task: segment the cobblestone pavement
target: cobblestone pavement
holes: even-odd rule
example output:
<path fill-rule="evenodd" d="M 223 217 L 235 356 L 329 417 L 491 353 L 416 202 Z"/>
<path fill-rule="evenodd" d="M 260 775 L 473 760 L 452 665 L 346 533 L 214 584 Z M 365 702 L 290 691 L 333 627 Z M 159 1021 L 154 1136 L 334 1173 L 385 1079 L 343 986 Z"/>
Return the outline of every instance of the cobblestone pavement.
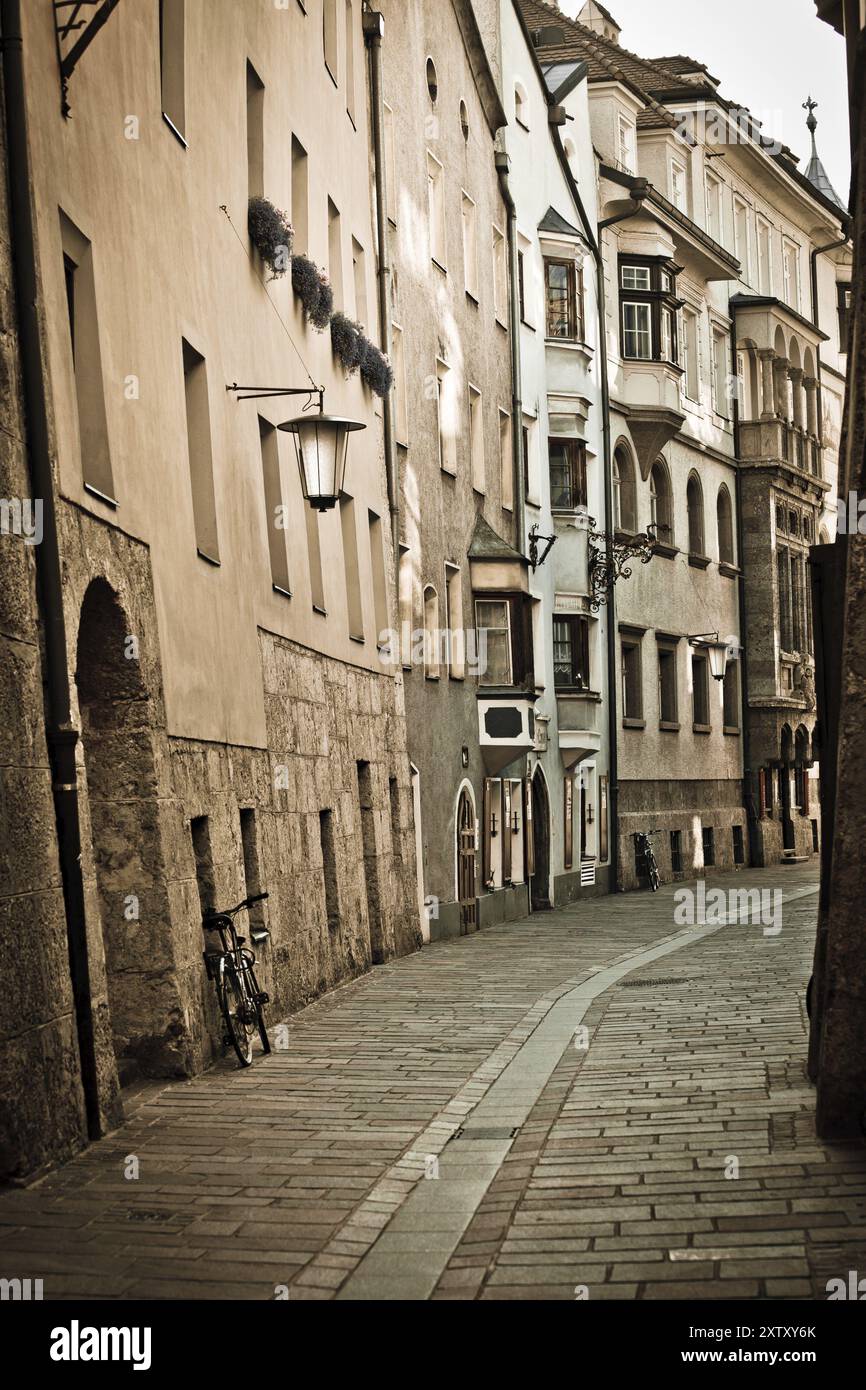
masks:
<path fill-rule="evenodd" d="M 673 891 L 601 898 L 478 933 L 383 966 L 289 1019 L 288 1047 L 242 1072 L 228 1062 L 192 1082 L 144 1086 L 126 1094 L 128 1123 L 40 1183 L 0 1196 L 0 1277 L 43 1278 L 45 1298 L 377 1298 L 496 1299 L 728 1297 L 824 1297 L 827 1279 L 866 1269 L 866 1148 L 823 1147 L 813 1136 L 813 1092 L 804 1075 L 806 1028 L 803 1006 L 817 907 L 814 867 L 808 865 L 714 879 L 711 886 L 780 888 L 786 897 L 778 936 L 745 922 L 696 929 L 675 924 Z"/>

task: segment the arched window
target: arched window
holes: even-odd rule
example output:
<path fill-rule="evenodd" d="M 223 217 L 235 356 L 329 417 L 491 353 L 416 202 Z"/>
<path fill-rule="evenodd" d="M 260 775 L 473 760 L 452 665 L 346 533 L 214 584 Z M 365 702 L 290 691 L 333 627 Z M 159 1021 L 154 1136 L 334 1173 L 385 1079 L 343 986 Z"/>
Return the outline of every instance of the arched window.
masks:
<path fill-rule="evenodd" d="M 718 556 L 720 563 L 734 565 L 734 549 L 731 499 L 727 486 L 723 483 L 719 489 L 717 499 Z"/>
<path fill-rule="evenodd" d="M 689 554 L 696 556 L 704 556 L 704 521 L 702 489 L 698 476 L 693 472 L 689 477 L 687 484 L 687 503 Z"/>
<path fill-rule="evenodd" d="M 431 586 L 425 586 L 423 598 L 424 628 L 424 662 L 425 678 L 438 680 L 440 672 L 439 647 L 439 601 L 436 589 Z"/>
<path fill-rule="evenodd" d="M 614 529 L 633 534 L 637 531 L 635 477 L 632 460 L 625 447 L 621 446 L 615 450 L 613 462 L 614 520 Z"/>
<path fill-rule="evenodd" d="M 461 129 L 464 141 L 468 142 L 470 131 L 468 112 L 465 100 L 461 99 L 459 106 L 459 116 Z"/>
<path fill-rule="evenodd" d="M 426 65 L 426 81 L 431 102 L 435 103 L 438 95 L 438 79 L 435 65 L 431 57 L 428 57 Z"/>
<path fill-rule="evenodd" d="M 650 475 L 650 517 L 657 539 L 668 544 L 673 544 L 673 531 L 670 481 L 666 466 L 660 459 L 653 465 Z"/>

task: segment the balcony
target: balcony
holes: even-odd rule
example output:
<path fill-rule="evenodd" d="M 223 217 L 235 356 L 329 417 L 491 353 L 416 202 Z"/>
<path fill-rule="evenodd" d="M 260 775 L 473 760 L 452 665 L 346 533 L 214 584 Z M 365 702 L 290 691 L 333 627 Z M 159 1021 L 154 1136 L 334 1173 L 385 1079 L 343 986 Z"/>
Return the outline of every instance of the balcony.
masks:
<path fill-rule="evenodd" d="M 558 732 L 558 741 L 563 767 L 569 769 L 582 760 L 600 751 L 602 738 L 601 727 L 603 718 L 600 694 L 592 691 L 575 691 L 558 689 L 556 693 Z"/>

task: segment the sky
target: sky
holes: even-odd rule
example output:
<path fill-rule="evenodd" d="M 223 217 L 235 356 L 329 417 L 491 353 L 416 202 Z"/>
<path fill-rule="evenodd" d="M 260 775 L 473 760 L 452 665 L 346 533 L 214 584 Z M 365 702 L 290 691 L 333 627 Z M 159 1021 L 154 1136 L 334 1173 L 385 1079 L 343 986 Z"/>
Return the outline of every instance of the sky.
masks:
<path fill-rule="evenodd" d="M 685 0 L 605 0 L 605 6 L 622 27 L 621 44 L 646 58 L 681 53 L 703 62 L 721 83 L 721 94 L 748 108 L 764 122 L 765 132 L 788 146 L 799 157 L 802 170 L 811 152 L 802 104 L 810 94 L 819 103 L 816 113 L 818 152 L 841 201 L 847 204 L 850 175 L 847 93 L 844 40 L 816 17 L 814 0 Z"/>

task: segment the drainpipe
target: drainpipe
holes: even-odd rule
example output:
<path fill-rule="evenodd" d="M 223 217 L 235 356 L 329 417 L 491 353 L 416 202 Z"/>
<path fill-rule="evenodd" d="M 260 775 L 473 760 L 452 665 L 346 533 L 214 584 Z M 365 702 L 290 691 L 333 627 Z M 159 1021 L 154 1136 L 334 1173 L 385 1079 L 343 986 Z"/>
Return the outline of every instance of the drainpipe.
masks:
<path fill-rule="evenodd" d="M 376 223 L 378 259 L 377 286 L 379 327 L 382 350 L 390 360 L 392 349 L 391 318 L 391 276 L 387 206 L 386 163 L 384 145 L 384 106 L 382 80 L 382 42 L 384 34 L 384 17 L 380 12 L 365 10 L 362 19 L 364 37 L 369 57 L 374 175 L 376 195 Z M 400 523 L 399 488 L 397 469 L 393 399 L 393 388 L 383 399 L 383 421 L 387 488 L 391 523 L 395 589 L 399 589 L 399 545 Z"/>
<path fill-rule="evenodd" d="M 101 1129 L 96 1081 L 96 1053 L 92 1019 L 90 969 L 87 946 L 76 764 L 77 730 L 72 722 L 68 672 L 68 649 L 64 615 L 60 557 L 49 439 L 48 413 L 41 348 L 38 275 L 27 124 L 21 25 L 21 0 L 2 0 L 0 7 L 10 205 L 10 217 L 29 474 L 34 499 L 41 499 L 43 510 L 43 539 L 36 549 L 37 586 L 43 627 L 46 692 L 46 727 L 66 920 L 69 957 L 88 1130 L 90 1137 L 98 1137 Z"/>
<path fill-rule="evenodd" d="M 524 555 L 526 547 L 525 528 L 525 490 L 523 448 L 523 423 L 521 370 L 518 259 L 516 205 L 510 188 L 508 174 L 510 161 L 506 152 L 495 153 L 495 165 L 498 176 L 501 195 L 507 211 L 507 238 L 510 282 L 509 317 L 511 344 L 512 406 L 512 437 L 515 546 L 520 555 Z"/>
<path fill-rule="evenodd" d="M 812 321 L 816 329 L 820 329 L 818 304 L 817 259 L 819 255 L 841 248 L 851 240 L 850 223 L 847 219 L 843 222 L 844 231 L 842 237 L 830 243 L 813 249 L 810 256 L 810 274 Z M 817 413 L 818 436 L 820 441 L 823 435 L 823 405 L 821 371 L 821 357 L 820 342 L 816 347 Z M 842 486 L 841 476 L 837 483 Z"/>
<path fill-rule="evenodd" d="M 747 829 L 749 845 L 749 864 L 754 866 L 758 857 L 758 812 L 755 807 L 754 789 L 752 783 L 751 748 L 751 729 L 749 713 L 749 687 L 745 638 L 747 630 L 744 549 L 744 533 L 742 513 L 739 462 L 741 456 L 740 409 L 738 393 L 733 391 L 733 428 L 734 454 L 737 465 L 734 471 L 734 497 L 739 575 L 737 580 L 741 646 L 740 673 L 740 686 L 743 762 L 743 797 L 747 815 Z M 738 379 L 737 337 L 736 320 L 733 320 L 730 332 L 731 365 L 732 381 Z"/>
<path fill-rule="evenodd" d="M 632 200 L 629 208 L 598 223 L 598 238 L 594 233 L 566 155 L 558 128 L 551 123 L 551 130 L 560 164 L 564 173 L 596 266 L 597 304 L 599 331 L 604 487 L 606 518 L 606 557 L 608 565 L 612 567 L 613 549 L 613 511 L 612 456 L 610 426 L 610 400 L 606 329 L 606 299 L 601 234 L 606 228 L 629 219 L 641 211 L 650 186 L 646 179 L 635 179 L 632 189 Z M 615 588 L 608 595 L 606 640 L 608 725 L 610 792 L 610 819 L 611 891 L 617 891 L 619 879 L 618 758 L 618 708 L 616 666 L 616 611 Z"/>

